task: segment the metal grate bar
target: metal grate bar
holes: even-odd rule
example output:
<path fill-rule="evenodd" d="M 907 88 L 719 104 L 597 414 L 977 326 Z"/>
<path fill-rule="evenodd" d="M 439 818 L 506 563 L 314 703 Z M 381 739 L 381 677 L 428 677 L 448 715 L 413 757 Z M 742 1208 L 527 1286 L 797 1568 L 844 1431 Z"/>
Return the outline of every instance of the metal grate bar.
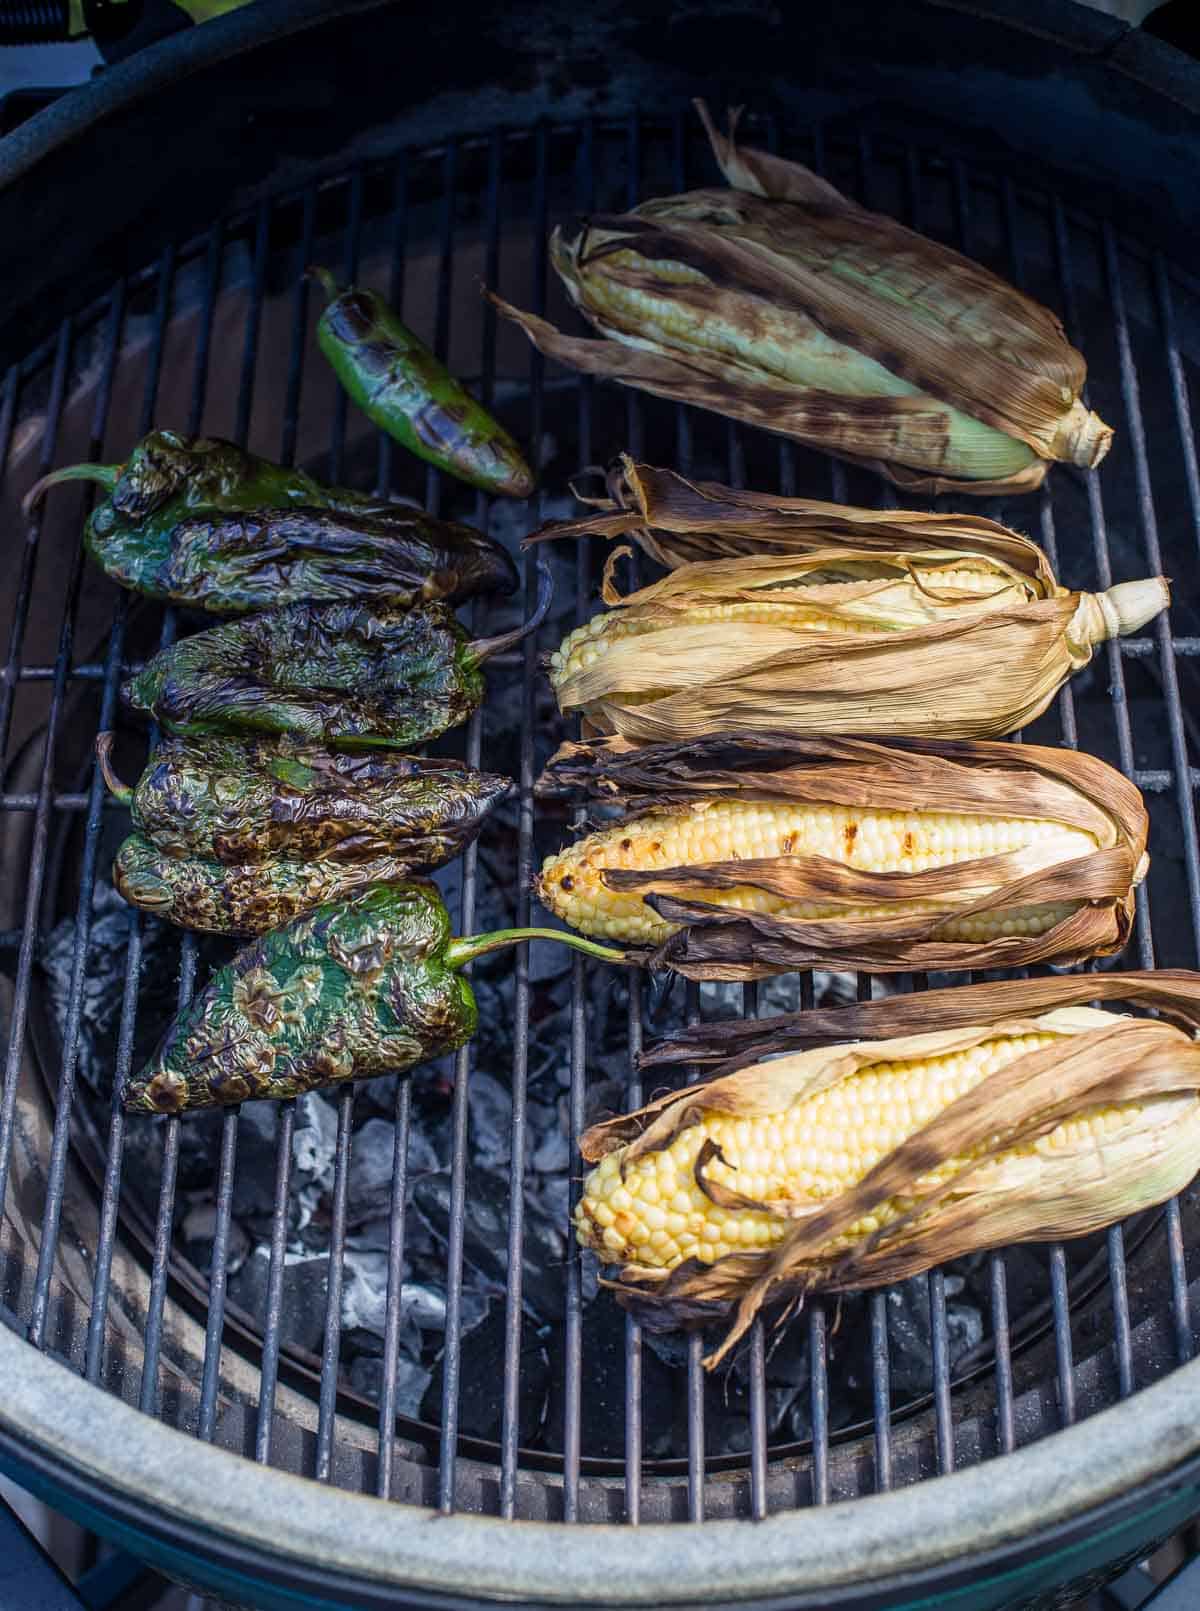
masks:
<path fill-rule="evenodd" d="M 1050 1272 L 1060 1417 L 1063 1426 L 1072 1424 L 1075 1419 L 1075 1389 L 1069 1301 L 1065 1255 L 1061 1242 L 1049 1248 Z"/>
<path fill-rule="evenodd" d="M 328 1285 L 321 1361 L 315 1475 L 318 1481 L 332 1482 L 334 1434 L 340 1341 L 345 1242 L 347 1225 L 347 1207 L 355 1085 L 351 1083 L 338 1090 L 335 1169 L 331 1209 Z"/>
<path fill-rule="evenodd" d="M 1001 1453 L 1011 1453 L 1015 1446 L 1014 1398 L 1006 1267 L 1003 1254 L 995 1253 L 989 1257 L 989 1272 L 991 1291 L 991 1313 L 995 1355 L 996 1411 L 996 1429 L 998 1448 Z"/>
<path fill-rule="evenodd" d="M 437 357 L 444 363 L 449 358 L 450 316 L 454 262 L 454 234 L 456 215 L 459 156 L 459 142 L 453 141 L 447 145 L 443 161 L 442 196 L 443 200 L 440 250 L 433 348 Z M 429 513 L 436 516 L 440 513 L 441 495 L 441 474 L 431 465 L 426 469 L 425 488 L 425 505 Z"/>
<path fill-rule="evenodd" d="M 116 1238 L 126 1125 L 119 1095 L 131 1070 L 143 930 L 140 914 L 131 908 L 129 930 L 129 950 L 118 1035 L 118 1045 L 100 1215 L 91 1312 L 84 1369 L 90 1381 L 99 1381 L 103 1371 L 105 1334 L 112 1263 Z M 143 435 L 152 427 L 161 373 L 162 354 L 175 270 L 175 250 L 168 246 L 158 265 L 155 302 L 138 434 Z M 145 1389 L 148 1373 L 144 1372 L 142 1385 Z"/>
<path fill-rule="evenodd" d="M 75 937 L 52 1141 L 46 1181 L 46 1200 L 29 1325 L 29 1341 L 43 1348 L 58 1241 L 78 1056 L 84 981 L 92 921 L 92 903 L 106 790 L 98 767 L 93 763 L 75 923 Z M 112 296 L 105 352 L 93 415 L 88 454 L 89 460 L 100 456 L 124 318 L 124 289 L 118 284 Z M 112 727 L 128 607 L 123 596 L 116 607 L 106 661 L 100 716 L 101 731 Z M 94 502 L 94 488 L 88 485 L 79 501 L 84 518 Z"/>
<path fill-rule="evenodd" d="M 142 923 L 139 911 L 130 909 L 128 943 L 109 1126 L 92 1299 L 85 1353 L 85 1377 L 97 1384 L 103 1375 L 111 1270 L 116 1234 L 125 1130 L 125 1113 L 119 1096 L 131 1069 L 142 946 Z"/>
<path fill-rule="evenodd" d="M 71 649 L 71 630 L 81 568 L 78 556 L 73 566 L 63 612 L 48 728 L 39 784 L 39 805 L 35 818 L 30 855 L 30 868 L 18 955 L 3 1090 L 0 1096 L 0 1208 L 5 1204 L 13 1141 L 16 1095 L 27 1016 L 48 839 L 52 772 L 57 725 Z M 0 760 L 7 753 L 15 685 L 12 672 L 19 658 L 27 622 L 43 516 L 39 508 L 28 521 L 14 608 L 8 658 L 0 700 Z M 69 319 L 60 326 L 39 470 L 43 473 L 53 464 L 63 406 L 72 335 Z"/>
<path fill-rule="evenodd" d="M 278 1378 L 289 1188 L 296 1107 L 294 1099 L 280 1104 L 277 1132 L 276 1165 L 267 1286 L 265 1306 L 259 1399 L 255 1427 L 255 1460 L 265 1465 L 270 1458 L 274 1409 Z"/>
<path fill-rule="evenodd" d="M 234 441 L 244 446 L 248 438 L 256 368 L 269 239 L 270 209 L 268 202 L 261 202 L 257 210 L 252 275 L 244 337 L 243 354 L 234 433 Z"/>
<path fill-rule="evenodd" d="M 281 1344 L 283 1290 L 288 1209 L 296 1110 L 296 1100 L 284 1101 L 279 1107 L 276 1136 L 276 1161 L 263 1324 L 259 1395 L 255 1419 L 254 1460 L 265 1465 L 270 1459 Z M 292 293 L 291 327 L 285 385 L 280 460 L 284 466 L 291 466 L 295 459 L 307 326 L 309 283 L 306 273 L 298 273 Z M 315 227 L 316 198 L 314 188 L 307 188 L 301 200 L 300 266 L 306 267 L 311 259 Z"/>
<path fill-rule="evenodd" d="M 625 1422 L 625 1520 L 636 1526 L 641 1520 L 643 1439 L 642 1402 L 642 1327 L 629 1315 L 625 1324 L 626 1362 L 624 1414 Z M 629 1072 L 627 1086 L 627 1102 L 630 1112 L 642 1103 L 642 1087 L 637 1060 L 642 1048 L 642 987 L 640 975 L 636 974 L 629 979 L 628 1024 Z"/>
<path fill-rule="evenodd" d="M 931 1322 L 932 1369 L 938 1470 L 943 1474 L 954 1470 L 955 1459 L 950 1387 L 950 1364 L 944 1274 L 939 1268 L 928 1273 L 928 1288 Z"/>
<path fill-rule="evenodd" d="M 408 212 L 408 155 L 403 151 L 396 159 L 393 173 L 392 244 L 388 295 L 389 305 L 402 316 L 405 282 Z M 391 489 L 394 445 L 387 433 L 380 431 L 378 435 L 378 450 L 376 490 L 381 496 Z"/>
<path fill-rule="evenodd" d="M 353 285 L 357 279 L 360 255 L 363 193 L 363 170 L 359 167 L 353 171 L 350 181 L 342 267 L 343 278 L 346 286 Z M 331 438 L 329 478 L 331 483 L 337 484 L 342 480 L 348 403 L 348 396 L 329 368 L 326 369 L 326 381 L 333 389 L 334 405 Z"/>
<path fill-rule="evenodd" d="M 447 1298 L 445 1345 L 442 1362 L 443 1382 L 438 1488 L 438 1507 L 447 1514 L 455 1508 L 461 1353 L 461 1318 L 462 1272 L 465 1220 L 465 1176 L 468 1139 L 468 1088 L 471 1064 L 470 1042 L 456 1053 L 452 1115 L 452 1141 L 449 1227 L 446 1274 Z M 466 937 L 474 932 L 478 851 L 475 843 L 464 853 L 460 933 Z M 466 751 L 468 765 L 480 765 L 482 721 L 481 712 L 477 710 L 469 723 Z"/>
<path fill-rule="evenodd" d="M 193 374 L 193 382 L 187 430 L 190 436 L 200 433 L 206 399 L 215 306 L 220 284 L 223 254 L 224 234 L 222 224 L 218 222 L 209 231 L 207 241 L 204 285 L 200 310 Z"/>
<path fill-rule="evenodd" d="M 222 1114 L 215 1222 L 210 1262 L 208 1307 L 197 1433 L 205 1441 L 211 1441 L 215 1432 L 228 1268 L 228 1251 L 234 1184 L 239 1117 L 238 1108 L 230 1108 Z"/>
<path fill-rule="evenodd" d="M 390 1203 L 391 1207 L 382 1374 L 379 1409 L 378 1466 L 376 1488 L 377 1496 L 386 1500 L 391 1494 L 395 1436 L 395 1425 L 400 1332 L 403 1317 L 402 1296 L 404 1262 L 408 1152 L 411 1116 L 411 1079 L 401 1076 L 397 1081 L 394 1119 L 395 1129 Z"/>

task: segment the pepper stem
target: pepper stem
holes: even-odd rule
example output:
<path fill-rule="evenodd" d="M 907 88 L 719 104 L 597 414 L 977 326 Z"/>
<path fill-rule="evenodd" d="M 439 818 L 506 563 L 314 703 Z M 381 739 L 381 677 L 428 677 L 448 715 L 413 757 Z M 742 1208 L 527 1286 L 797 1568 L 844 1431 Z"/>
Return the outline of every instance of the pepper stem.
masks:
<path fill-rule="evenodd" d="M 631 960 L 624 952 L 600 945 L 581 936 L 564 931 L 534 927 L 508 929 L 475 936 L 453 938 L 445 951 L 445 958 L 450 968 L 456 970 L 466 966 L 480 956 L 526 940 L 541 939 L 564 943 L 600 960 L 620 964 L 630 964 Z"/>
<path fill-rule="evenodd" d="M 335 278 L 331 271 L 322 266 L 309 266 L 306 270 L 306 276 L 319 281 L 327 297 L 332 300 L 341 294 Z"/>
<path fill-rule="evenodd" d="M 131 806 L 134 795 L 134 789 L 123 783 L 112 767 L 111 756 L 115 736 L 110 730 L 98 734 L 95 747 L 98 764 L 105 783 L 113 797 L 125 806 Z"/>
<path fill-rule="evenodd" d="M 541 625 L 547 615 L 553 596 L 553 582 L 552 575 L 544 558 L 539 556 L 537 563 L 538 589 L 536 604 L 532 613 L 519 627 L 490 638 L 474 640 L 469 644 L 467 652 L 477 664 L 516 645 Z"/>
<path fill-rule="evenodd" d="M 114 489 L 124 469 L 124 465 L 105 465 L 83 462 L 57 469 L 40 478 L 26 495 L 22 505 L 22 513 L 27 517 L 49 489 L 62 483 L 75 480 L 85 480 L 99 482 L 110 492 Z"/>

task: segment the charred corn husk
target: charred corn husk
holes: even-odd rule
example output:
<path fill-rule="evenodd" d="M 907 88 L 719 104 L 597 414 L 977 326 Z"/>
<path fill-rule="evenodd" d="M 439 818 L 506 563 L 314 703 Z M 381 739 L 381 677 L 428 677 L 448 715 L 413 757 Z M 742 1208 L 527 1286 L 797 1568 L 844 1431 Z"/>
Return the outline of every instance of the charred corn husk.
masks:
<path fill-rule="evenodd" d="M 618 738 L 565 745 L 551 760 L 537 787 L 543 795 L 580 789 L 620 805 L 622 816 L 545 860 L 535 887 L 542 905 L 585 934 L 653 949 L 649 962 L 697 978 L 751 979 L 810 966 L 853 967 L 880 971 L 1018 966 L 1111 953 L 1125 944 L 1133 914 L 1133 889 L 1145 873 L 1147 817 L 1138 789 L 1104 763 L 1081 752 L 993 743 L 801 740 L 781 733 L 637 748 Z"/>
<path fill-rule="evenodd" d="M 713 1317 L 714 1310 L 736 1303 L 733 1326 L 707 1364 L 723 1357 L 765 1301 L 811 1290 L 845 1291 L 881 1285 L 991 1245 L 1077 1236 L 1162 1201 L 1184 1186 L 1200 1166 L 1200 974 L 1085 975 L 942 990 L 821 1013 L 823 1034 L 841 1041 L 747 1064 L 728 1074 L 659 1098 L 637 1112 L 591 1127 L 580 1140 L 582 1155 L 592 1165 L 575 1216 L 577 1238 L 621 1270 L 616 1286 L 666 1323 Z M 1165 1006 L 1188 1027 L 1082 1006 L 1099 997 Z M 773 1047 L 777 1033 L 768 1019 L 758 1029 L 757 1046 Z M 753 1058 L 757 1041 L 752 1030 L 741 1053 Z M 687 1033 L 703 1044 L 706 1025 Z"/>
<path fill-rule="evenodd" d="M 1068 675 L 1088 664 L 1097 643 L 1139 629 L 1169 604 L 1169 588 L 1163 577 L 1118 584 L 1101 593 L 1071 592 L 1058 584 L 1043 557 L 1019 536 L 992 525 L 990 547 L 923 546 L 923 532 L 908 542 L 900 519 L 893 518 L 891 546 L 856 546 L 845 524 L 865 511 L 845 510 L 842 531 L 804 552 L 747 554 L 682 564 L 662 580 L 621 599 L 606 575 L 604 601 L 616 607 L 573 630 L 550 658 L 549 675 L 562 711 L 580 710 L 594 730 L 648 743 L 728 731 L 788 728 L 798 732 L 991 737 L 1014 731 L 1043 713 Z M 916 519 L 927 530 L 936 517 Z"/>
<path fill-rule="evenodd" d="M 644 203 L 628 214 L 594 216 L 573 237 L 554 232 L 550 257 L 575 305 L 607 341 L 567 337 L 545 321 L 493 298 L 543 352 L 576 368 L 742 419 L 880 470 L 904 486 L 929 491 L 1024 490 L 1039 485 L 1051 460 L 1094 466 L 1109 448 L 1112 432 L 1080 399 L 1087 368 L 1054 314 L 979 265 L 885 217 L 860 208 L 804 167 L 742 147 L 716 132 L 702 103 L 697 103 L 729 190 L 700 190 Z"/>

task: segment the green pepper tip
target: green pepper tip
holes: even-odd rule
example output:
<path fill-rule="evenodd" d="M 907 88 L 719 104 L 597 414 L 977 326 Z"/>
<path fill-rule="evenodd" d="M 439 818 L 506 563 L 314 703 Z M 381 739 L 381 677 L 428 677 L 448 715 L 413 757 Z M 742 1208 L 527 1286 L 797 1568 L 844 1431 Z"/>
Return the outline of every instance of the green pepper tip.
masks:
<path fill-rule="evenodd" d="M 311 265 L 305 269 L 305 277 L 318 280 L 327 296 L 331 301 L 341 294 L 339 287 L 331 271 L 320 265 Z"/>
<path fill-rule="evenodd" d="M 468 646 L 468 653 L 476 664 L 480 664 L 489 658 L 518 644 L 541 625 L 549 610 L 554 591 L 552 574 L 544 557 L 539 555 L 536 564 L 538 583 L 537 597 L 533 613 L 518 627 L 490 638 L 473 640 Z"/>
<path fill-rule="evenodd" d="M 113 768 L 111 758 L 115 735 L 110 730 L 98 734 L 95 745 L 95 751 L 98 765 L 107 788 L 116 800 L 123 805 L 131 806 L 134 795 L 134 789 L 123 783 Z"/>
<path fill-rule="evenodd" d="M 27 493 L 22 503 L 23 516 L 29 516 L 48 490 L 57 485 L 74 480 L 85 480 L 99 482 L 109 492 L 113 491 L 124 469 L 124 465 L 104 465 L 86 462 L 61 467 L 41 477 Z"/>

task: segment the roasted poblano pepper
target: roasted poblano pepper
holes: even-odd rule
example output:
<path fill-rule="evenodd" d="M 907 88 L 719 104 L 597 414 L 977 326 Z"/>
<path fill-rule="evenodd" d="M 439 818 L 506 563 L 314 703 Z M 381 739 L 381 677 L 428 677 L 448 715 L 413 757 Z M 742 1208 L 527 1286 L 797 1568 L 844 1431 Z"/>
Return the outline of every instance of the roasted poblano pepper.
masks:
<path fill-rule="evenodd" d="M 477 1012 L 472 990 L 459 971 L 479 955 L 530 938 L 560 940 L 604 961 L 624 962 L 623 954 L 557 930 L 513 929 L 470 938 L 452 938 L 448 914 L 434 885 L 421 880 L 370 889 L 342 903 L 324 905 L 244 948 L 177 1018 L 147 1066 L 121 1093 L 127 1108 L 152 1113 L 172 1113 L 253 1099 L 294 1097 L 316 1087 L 407 1069 L 462 1046 L 476 1030 Z"/>
<path fill-rule="evenodd" d="M 379 855 L 352 861 L 314 860 L 279 857 L 266 862 L 233 864 L 195 857 L 174 857 L 136 832 L 123 840 L 113 864 L 113 884 L 121 896 L 132 905 L 185 929 L 245 938 L 266 933 L 325 903 L 342 900 L 369 886 L 399 881 L 411 875 L 415 867 L 429 865 L 402 855 Z"/>
<path fill-rule="evenodd" d="M 135 831 L 170 858 L 194 858 L 234 866 L 277 860 L 356 862 L 382 857 L 394 857 L 407 873 L 442 865 L 472 842 L 491 808 L 511 790 L 510 779 L 480 771 L 459 761 L 374 752 L 340 753 L 289 738 L 163 737 L 134 788 L 115 776 L 110 761 L 113 734 L 103 732 L 96 743 L 107 786 L 131 810 Z"/>
<path fill-rule="evenodd" d="M 526 499 L 532 492 L 536 481 L 516 443 L 374 291 L 356 287 L 339 290 L 330 272 L 319 268 L 311 270 L 331 299 L 318 324 L 318 343 L 346 392 L 372 422 L 420 458 L 486 492 Z"/>
<path fill-rule="evenodd" d="M 129 703 L 173 733 L 283 733 L 342 749 L 411 748 L 466 720 L 483 697 L 482 662 L 534 630 L 548 610 L 552 588 L 548 571 L 540 567 L 538 608 L 522 627 L 490 639 L 470 641 L 451 611 L 440 603 L 404 611 L 361 605 L 294 605 L 207 629 L 161 650 L 122 690 Z"/>
<path fill-rule="evenodd" d="M 512 592 L 518 580 L 514 563 L 501 545 L 475 529 L 343 488 L 325 488 L 301 471 L 280 467 L 221 439 L 191 438 L 160 429 L 143 438 L 124 465 L 75 464 L 52 472 L 35 485 L 26 501 L 28 507 L 54 485 L 77 478 L 97 481 L 108 490 L 85 523 L 85 544 L 91 557 L 116 582 L 155 598 L 220 613 L 236 614 L 293 603 L 367 599 L 400 606 L 431 600 L 458 602 L 488 591 Z"/>

